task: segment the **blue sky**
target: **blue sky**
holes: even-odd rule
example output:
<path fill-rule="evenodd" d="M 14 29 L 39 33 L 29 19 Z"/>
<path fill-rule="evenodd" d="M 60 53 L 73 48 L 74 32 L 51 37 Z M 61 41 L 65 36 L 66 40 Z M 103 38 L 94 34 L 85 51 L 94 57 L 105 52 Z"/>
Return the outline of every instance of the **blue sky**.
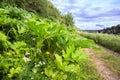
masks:
<path fill-rule="evenodd" d="M 82 30 L 96 30 L 101 29 L 112 26 L 113 25 L 115 25 L 120 24 L 120 0 L 52 0 L 52 3 L 63 13 L 61 14 L 66 14 L 67 12 L 71 12 L 73 15 L 75 22 L 76 27 L 80 28 Z"/>

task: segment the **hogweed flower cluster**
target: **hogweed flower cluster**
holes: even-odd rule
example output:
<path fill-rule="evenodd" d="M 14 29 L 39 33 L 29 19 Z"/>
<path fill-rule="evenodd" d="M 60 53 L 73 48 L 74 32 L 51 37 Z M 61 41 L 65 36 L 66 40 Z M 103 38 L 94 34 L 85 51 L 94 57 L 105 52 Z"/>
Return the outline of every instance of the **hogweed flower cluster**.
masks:
<path fill-rule="evenodd" d="M 31 60 L 31 59 L 26 57 L 25 57 L 22 59 L 26 62 L 32 61 Z"/>
<path fill-rule="evenodd" d="M 26 63 L 27 62 L 31 61 L 31 59 L 27 57 L 26 56 L 31 55 L 29 54 L 31 53 L 27 52 L 24 54 L 27 55 L 23 57 L 23 59 Z"/>
<path fill-rule="evenodd" d="M 30 55 L 30 53 L 28 52 L 26 52 L 25 55 Z"/>

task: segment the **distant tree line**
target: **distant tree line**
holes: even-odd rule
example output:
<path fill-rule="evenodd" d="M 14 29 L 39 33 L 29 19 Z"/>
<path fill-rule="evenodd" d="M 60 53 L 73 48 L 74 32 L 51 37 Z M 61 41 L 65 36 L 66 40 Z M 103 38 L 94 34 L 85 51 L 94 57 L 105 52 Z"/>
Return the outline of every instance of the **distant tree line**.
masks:
<path fill-rule="evenodd" d="M 60 23 L 65 25 L 68 26 L 74 26 L 74 22 L 72 14 L 68 12 L 69 13 L 62 15 L 64 14 L 60 14 L 62 13 L 49 1 L 51 0 L 0 0 L 0 2 L 3 2 L 11 5 L 14 6 L 24 9 L 28 11 L 30 11 L 36 13 L 41 16 L 41 17 L 50 19 L 54 21 L 60 22 Z"/>
<path fill-rule="evenodd" d="M 118 25 L 110 27 L 111 28 L 106 28 L 102 30 L 98 30 L 99 33 L 103 33 L 114 34 L 120 34 L 120 24 L 118 24 Z"/>

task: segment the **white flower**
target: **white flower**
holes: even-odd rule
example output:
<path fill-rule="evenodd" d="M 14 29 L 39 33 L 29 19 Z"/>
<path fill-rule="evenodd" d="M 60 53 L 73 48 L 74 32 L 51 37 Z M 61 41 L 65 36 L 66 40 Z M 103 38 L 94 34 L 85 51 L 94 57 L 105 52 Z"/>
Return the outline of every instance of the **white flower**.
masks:
<path fill-rule="evenodd" d="M 45 62 L 43 62 L 43 65 L 45 65 Z"/>
<path fill-rule="evenodd" d="M 26 62 L 32 61 L 31 60 L 31 59 L 26 57 L 25 57 L 22 59 Z"/>
<path fill-rule="evenodd" d="M 42 61 L 39 61 L 39 64 L 42 65 Z"/>
<path fill-rule="evenodd" d="M 33 71 L 32 69 L 33 73 L 37 73 L 37 69 L 33 69 Z"/>
<path fill-rule="evenodd" d="M 41 64 L 36 64 L 35 67 L 39 67 L 40 65 Z"/>
<path fill-rule="evenodd" d="M 30 53 L 28 52 L 26 52 L 25 55 L 30 55 Z"/>
<path fill-rule="evenodd" d="M 47 63 L 40 61 L 39 62 L 40 65 L 45 65 Z"/>

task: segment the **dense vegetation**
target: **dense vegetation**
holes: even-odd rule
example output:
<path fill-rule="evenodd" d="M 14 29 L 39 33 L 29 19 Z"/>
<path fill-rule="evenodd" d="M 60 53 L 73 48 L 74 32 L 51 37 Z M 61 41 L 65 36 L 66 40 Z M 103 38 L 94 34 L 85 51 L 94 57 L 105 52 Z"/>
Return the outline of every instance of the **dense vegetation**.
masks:
<path fill-rule="evenodd" d="M 0 76 L 1 80 L 97 80 L 99 79 L 96 71 L 92 66 L 92 64 L 90 64 L 88 55 L 81 49 L 84 48 L 95 48 L 94 43 L 93 41 L 82 37 L 77 34 L 75 29 L 71 27 L 65 27 L 62 25 L 51 20 L 44 18 L 42 18 L 37 15 L 33 13 L 28 12 L 22 9 L 21 9 L 7 5 L 3 6 L 3 4 L 0 8 Z"/>
<path fill-rule="evenodd" d="M 72 26 L 73 27 L 74 26 L 74 22 L 73 17 L 71 14 L 72 13 L 63 14 L 65 15 L 61 14 L 61 12 L 55 7 L 54 6 L 49 0 L 1 0 L 1 2 L 4 2 L 13 6 L 21 8 L 26 10 L 29 11 L 36 13 L 42 17 L 45 18 L 47 18 L 60 23 L 63 24 L 65 24 L 67 26 Z"/>
<path fill-rule="evenodd" d="M 117 26 L 111 26 L 113 27 L 102 29 L 104 30 L 98 30 L 98 32 L 102 33 L 115 34 L 120 34 L 120 25 L 115 25 Z"/>
<path fill-rule="evenodd" d="M 114 51 L 119 52 L 120 52 L 120 37 L 118 36 L 107 34 L 93 33 L 82 32 L 79 34 L 87 38 L 92 39 L 97 43 L 102 45 Z"/>

